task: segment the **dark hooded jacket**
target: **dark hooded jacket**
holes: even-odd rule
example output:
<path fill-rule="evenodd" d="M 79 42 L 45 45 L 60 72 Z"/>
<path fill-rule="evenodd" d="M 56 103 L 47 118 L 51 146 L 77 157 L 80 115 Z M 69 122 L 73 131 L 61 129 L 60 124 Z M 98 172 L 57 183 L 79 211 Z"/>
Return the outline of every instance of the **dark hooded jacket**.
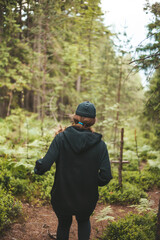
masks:
<path fill-rule="evenodd" d="M 103 186 L 109 183 L 112 178 L 109 159 L 107 148 L 105 143 L 101 139 L 103 136 L 97 133 L 93 133 L 87 130 L 83 130 L 72 126 L 67 128 L 64 132 L 59 133 L 54 139 L 51 144 L 47 153 L 43 159 L 37 160 L 35 168 L 35 173 L 40 175 L 44 173 L 49 170 L 54 162 L 56 163 L 56 170 L 54 184 L 51 193 L 51 201 L 54 211 L 58 214 L 69 215 L 73 215 L 90 216 L 95 208 L 98 198 L 98 186 Z"/>

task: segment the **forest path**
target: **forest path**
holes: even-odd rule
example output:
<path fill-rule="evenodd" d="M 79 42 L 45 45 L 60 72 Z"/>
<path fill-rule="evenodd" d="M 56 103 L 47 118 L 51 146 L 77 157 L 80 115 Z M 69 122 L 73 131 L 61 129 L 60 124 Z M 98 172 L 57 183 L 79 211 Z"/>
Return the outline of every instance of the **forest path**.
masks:
<path fill-rule="evenodd" d="M 27 203 L 23 204 L 24 219 L 19 219 L 13 224 L 12 224 L 10 228 L 6 230 L 4 235 L 0 237 L 1 240 L 49 240 L 53 239 L 52 236 L 56 233 L 57 223 L 57 218 L 50 205 L 40 206 L 34 206 Z M 99 239 L 107 224 L 106 220 L 97 223 L 96 218 L 101 210 L 108 205 L 101 204 L 97 204 L 97 206 L 94 213 L 91 217 L 91 240 Z M 115 217 L 116 220 L 119 217 L 124 217 L 127 213 L 131 212 L 135 212 L 135 209 L 128 206 L 115 205 L 111 205 L 113 213 L 108 215 Z M 160 196 L 160 190 L 156 190 L 148 193 L 149 199 L 154 201 L 153 208 L 158 210 L 158 204 Z M 73 216 L 73 222 L 70 231 L 70 236 L 69 240 L 77 240 L 77 224 L 75 219 Z"/>

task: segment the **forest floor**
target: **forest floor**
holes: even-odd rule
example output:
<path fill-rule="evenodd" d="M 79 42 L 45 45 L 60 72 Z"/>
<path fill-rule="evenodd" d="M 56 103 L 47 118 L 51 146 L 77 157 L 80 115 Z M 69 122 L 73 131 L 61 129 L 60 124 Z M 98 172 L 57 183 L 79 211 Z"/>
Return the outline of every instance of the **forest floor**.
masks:
<path fill-rule="evenodd" d="M 34 206 L 27 203 L 23 203 L 23 217 L 20 218 L 8 228 L 0 238 L 2 240 L 49 240 L 54 239 L 53 236 L 55 236 L 57 225 L 57 219 L 50 205 L 40 206 Z M 99 222 L 98 223 L 96 218 L 101 210 L 108 205 L 98 203 L 93 215 L 91 218 L 91 235 L 90 239 L 92 240 L 99 239 L 106 226 L 108 222 L 107 220 Z M 116 220 L 123 217 L 130 212 L 136 212 L 135 208 L 133 207 L 117 205 L 111 205 L 112 213 L 108 215 L 115 217 L 115 221 Z M 149 199 L 153 201 L 152 208 L 158 211 L 158 205 L 160 197 L 160 190 L 149 191 Z M 70 236 L 69 240 L 78 240 L 77 233 L 77 224 L 75 219 L 73 216 L 73 222 L 70 231 Z"/>

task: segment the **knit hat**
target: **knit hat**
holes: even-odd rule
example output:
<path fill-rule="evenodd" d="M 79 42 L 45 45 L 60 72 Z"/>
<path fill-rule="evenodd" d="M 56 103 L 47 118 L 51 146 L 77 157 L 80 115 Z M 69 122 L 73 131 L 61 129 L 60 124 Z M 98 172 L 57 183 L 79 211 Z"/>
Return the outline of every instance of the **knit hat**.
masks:
<path fill-rule="evenodd" d="M 76 111 L 76 115 L 82 116 L 84 117 L 95 118 L 96 116 L 96 110 L 94 104 L 90 103 L 92 102 L 86 101 L 81 103 L 80 103 L 77 108 Z"/>

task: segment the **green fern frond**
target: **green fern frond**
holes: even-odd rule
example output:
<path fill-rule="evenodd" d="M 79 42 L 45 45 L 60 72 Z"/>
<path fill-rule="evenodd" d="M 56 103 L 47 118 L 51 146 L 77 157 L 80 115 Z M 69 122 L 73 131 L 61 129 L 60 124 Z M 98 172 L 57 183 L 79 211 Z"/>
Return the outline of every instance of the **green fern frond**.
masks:
<path fill-rule="evenodd" d="M 160 169 L 160 158 L 155 159 L 157 160 L 148 160 L 148 162 L 149 166 L 155 168 L 155 167 Z"/>
<path fill-rule="evenodd" d="M 110 206 L 106 206 L 108 207 L 103 208 L 98 214 L 95 218 L 96 218 L 96 222 L 98 222 L 106 220 L 114 220 L 114 217 L 109 215 L 110 214 L 112 214 L 112 210 Z"/>
<path fill-rule="evenodd" d="M 149 201 L 149 200 L 145 198 L 141 198 L 140 201 L 141 202 L 137 205 L 132 205 L 128 207 L 135 207 L 138 212 L 141 213 L 147 211 L 153 211 L 152 207 L 154 203 L 153 199 L 152 201 Z"/>

